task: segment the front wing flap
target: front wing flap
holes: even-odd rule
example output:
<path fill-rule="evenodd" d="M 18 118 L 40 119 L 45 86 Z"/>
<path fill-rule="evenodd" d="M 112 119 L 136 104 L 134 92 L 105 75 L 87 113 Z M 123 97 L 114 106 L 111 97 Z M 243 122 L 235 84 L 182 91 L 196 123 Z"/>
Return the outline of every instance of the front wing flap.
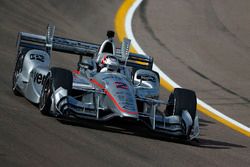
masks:
<path fill-rule="evenodd" d="M 181 136 L 186 137 L 191 140 L 199 136 L 199 118 L 197 113 L 194 121 L 192 120 L 190 115 L 187 111 L 183 111 L 182 116 L 174 115 L 166 116 L 164 112 L 163 112 L 157 109 L 161 105 L 167 105 L 167 102 L 166 102 L 159 100 L 148 98 L 137 98 L 138 101 L 140 101 L 144 102 L 144 111 L 139 114 L 139 118 L 147 125 L 153 130 L 159 132 L 168 134 L 174 136 Z M 191 132 L 187 131 L 190 130 L 186 127 L 188 126 L 192 127 Z"/>

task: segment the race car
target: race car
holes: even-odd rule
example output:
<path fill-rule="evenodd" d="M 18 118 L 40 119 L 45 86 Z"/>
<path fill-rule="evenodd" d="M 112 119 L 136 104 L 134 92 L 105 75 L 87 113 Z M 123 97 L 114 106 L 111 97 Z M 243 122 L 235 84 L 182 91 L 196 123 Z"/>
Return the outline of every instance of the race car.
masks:
<path fill-rule="evenodd" d="M 59 118 L 80 118 L 81 120 L 88 119 L 99 121 L 107 121 L 117 117 L 124 119 L 130 119 L 143 122 L 154 131 L 189 140 L 196 139 L 199 135 L 199 118 L 196 109 L 196 96 L 194 91 L 177 87 L 170 95 L 168 100 L 159 100 L 160 77 L 158 73 L 152 70 L 153 60 L 152 56 L 137 54 L 129 52 L 130 44 L 130 40 L 126 38 L 123 41 L 120 48 L 115 47 L 114 37 L 115 33 L 112 31 L 107 31 L 107 39 L 100 45 L 87 42 L 54 36 L 55 27 L 48 24 L 46 36 L 22 32 L 18 32 L 17 47 L 17 54 L 16 63 L 13 75 L 12 88 L 15 95 L 22 95 L 30 101 L 39 105 L 39 109 L 42 114 L 53 116 Z M 58 67 L 50 67 L 51 63 L 51 57 L 53 51 L 68 53 L 72 55 L 78 55 L 79 59 L 76 69 L 72 71 Z"/>

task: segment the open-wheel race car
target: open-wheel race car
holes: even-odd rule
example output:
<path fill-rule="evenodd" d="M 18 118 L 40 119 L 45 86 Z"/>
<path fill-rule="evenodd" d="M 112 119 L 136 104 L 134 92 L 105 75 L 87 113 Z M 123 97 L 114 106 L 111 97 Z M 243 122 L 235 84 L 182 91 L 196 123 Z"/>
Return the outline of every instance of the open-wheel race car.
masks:
<path fill-rule="evenodd" d="M 128 118 L 143 122 L 153 130 L 159 132 L 190 140 L 198 137 L 199 133 L 199 120 L 196 108 L 196 96 L 194 92 L 190 90 L 181 88 L 176 88 L 170 95 L 168 101 L 159 100 L 159 86 L 160 78 L 158 73 L 152 70 L 153 60 L 151 56 L 132 53 L 129 52 L 130 44 L 130 40 L 125 38 L 119 49 L 115 47 L 113 31 L 108 31 L 107 35 L 108 37 L 101 45 L 54 36 L 55 26 L 48 26 L 47 33 L 45 36 L 22 32 L 18 33 L 17 46 L 17 56 L 15 68 L 13 75 L 13 84 L 12 89 L 15 94 L 21 94 L 30 101 L 39 105 L 40 113 L 60 118 L 78 118 L 89 119 L 101 121 L 107 121 L 115 117 Z M 76 70 L 72 71 L 57 67 L 50 67 L 51 61 L 52 51 L 62 52 L 72 54 L 79 55 L 79 59 Z M 159 108 L 164 108 L 162 112 Z"/>

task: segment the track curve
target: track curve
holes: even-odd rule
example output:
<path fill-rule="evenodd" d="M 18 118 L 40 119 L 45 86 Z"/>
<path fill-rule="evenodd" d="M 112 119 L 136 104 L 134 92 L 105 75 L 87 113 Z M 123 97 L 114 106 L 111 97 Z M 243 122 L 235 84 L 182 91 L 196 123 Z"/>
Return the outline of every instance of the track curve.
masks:
<path fill-rule="evenodd" d="M 173 2 L 169 1 L 163 2 L 152 2 L 144 1 L 138 13 L 138 20 L 134 22 L 140 22 L 139 29 L 135 28 L 135 33 L 142 44 L 146 48 L 146 52 L 154 56 L 160 67 L 167 71 L 172 78 L 185 87 L 196 89 L 200 97 L 213 106 L 219 109 L 226 110 L 225 114 L 230 116 L 250 127 L 249 117 L 245 117 L 249 108 L 249 90 L 247 89 L 250 85 L 249 73 L 250 69 L 248 65 L 249 59 L 249 33 L 245 30 L 250 29 L 250 22 L 246 19 L 249 13 L 247 10 L 250 6 L 248 1 L 244 1 L 238 4 L 234 2 L 226 3 L 215 1 L 200 1 L 199 3 L 194 1 L 183 1 Z M 242 22 L 235 25 L 235 18 L 229 17 L 224 17 L 225 14 L 232 15 L 238 11 L 238 18 L 242 18 Z M 154 41 L 149 49 L 147 41 Z M 244 6 L 243 10 L 239 13 L 239 6 Z M 186 75 L 186 79 L 184 81 L 182 73 Z M 141 26 L 146 31 L 141 31 Z M 145 6 L 149 6 L 147 11 Z M 163 61 L 162 57 L 167 57 Z M 175 62 L 173 67 L 171 64 Z M 141 34 L 140 31 L 144 33 L 146 34 Z"/>
<path fill-rule="evenodd" d="M 24 0 L 20 1 L 15 0 L 11 1 L 3 0 L 0 7 L 0 55 L 1 59 L 0 90 L 0 162 L 2 166 L 120 166 L 184 166 L 202 166 L 246 166 L 250 163 L 249 154 L 249 139 L 228 129 L 221 125 L 203 116 L 201 121 L 202 127 L 202 135 L 199 143 L 185 143 L 157 135 L 153 135 L 144 128 L 139 128 L 135 125 L 130 125 L 126 122 L 121 124 L 115 121 L 107 125 L 97 124 L 92 122 L 64 124 L 52 118 L 41 115 L 36 107 L 21 97 L 16 97 L 12 94 L 10 85 L 12 72 L 14 65 L 16 51 L 15 46 L 16 35 L 18 31 L 26 31 L 40 34 L 44 32 L 47 23 L 52 23 L 56 25 L 56 35 L 85 40 L 98 43 L 103 40 L 107 29 L 113 29 L 113 20 L 117 10 L 122 2 L 118 1 L 65 0 L 39 1 Z M 149 2 L 144 7 L 145 16 L 156 36 L 173 51 L 173 55 L 184 56 L 183 61 L 191 66 L 200 70 L 198 65 L 191 62 L 177 49 L 178 45 L 174 43 L 174 39 L 181 39 L 185 41 L 185 36 L 174 36 L 175 34 L 155 18 L 167 11 L 162 6 L 171 8 L 170 4 L 160 4 L 170 2 L 183 8 L 183 14 L 188 6 L 184 1 L 159 1 Z M 156 62 L 161 58 L 157 55 L 165 55 L 170 54 L 163 49 L 154 38 L 152 44 L 144 41 L 152 38 L 145 26 L 138 10 L 134 21 L 135 33 L 146 52 L 155 56 Z M 182 72 L 180 62 L 170 56 L 169 60 L 164 60 L 163 64 L 159 64 L 168 72 L 180 83 L 187 87 L 197 89 L 193 84 L 202 78 L 197 76 L 192 80 L 183 81 L 181 76 Z M 236 46 L 247 43 L 248 38 L 234 27 L 230 27 L 230 20 L 225 20 L 223 12 L 219 7 L 219 2 L 211 1 L 219 19 L 237 38 L 242 39 Z M 65 55 L 59 56 L 55 54 L 53 61 L 55 65 L 65 66 L 70 69 L 76 64 L 76 58 Z M 201 82 L 207 87 L 199 87 L 198 92 L 200 96 L 207 98 L 207 94 L 211 95 L 208 90 L 212 89 L 206 80 Z M 202 6 L 189 0 L 197 10 L 203 11 Z M 185 44 L 178 41 L 179 47 L 189 51 L 190 47 L 184 48 Z M 247 92 L 238 92 L 244 97 L 249 98 Z M 170 63 L 176 63 L 175 67 L 164 65 Z M 174 11 L 168 10 L 169 19 Z M 198 26 L 203 24 L 202 20 L 194 25 Z M 163 30 L 168 33 L 160 34 Z M 247 51 L 247 45 L 244 50 L 239 52 Z M 249 119 L 241 117 L 243 121 Z M 197 61 L 202 58 L 197 56 Z M 195 42 L 192 46 L 197 47 Z M 204 61 L 209 58 L 203 57 Z M 156 55 L 152 53 L 163 53 Z M 186 31 L 181 34 L 186 35 Z M 187 76 L 195 75 L 192 73 Z"/>

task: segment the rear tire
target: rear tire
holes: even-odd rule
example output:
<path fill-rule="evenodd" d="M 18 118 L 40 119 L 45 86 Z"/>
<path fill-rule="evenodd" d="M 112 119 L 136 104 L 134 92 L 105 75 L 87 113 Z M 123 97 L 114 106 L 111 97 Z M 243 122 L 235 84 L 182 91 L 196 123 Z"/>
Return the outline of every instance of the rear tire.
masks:
<path fill-rule="evenodd" d="M 52 67 L 50 71 L 47 76 L 42 89 L 40 98 L 39 109 L 42 114 L 47 115 L 53 115 L 50 109 L 51 109 L 51 103 L 52 105 L 51 96 L 53 95 L 54 91 L 61 87 L 68 90 L 68 93 L 70 93 L 72 89 L 73 76 L 72 75 L 71 71 L 61 68 L 56 67 Z"/>
<path fill-rule="evenodd" d="M 17 96 L 21 96 L 21 93 L 19 92 L 17 86 L 18 88 L 17 83 L 17 76 L 22 70 L 22 66 L 24 55 L 22 54 L 20 55 L 18 55 L 16 62 L 15 67 L 12 78 L 12 89 L 13 93 Z"/>

